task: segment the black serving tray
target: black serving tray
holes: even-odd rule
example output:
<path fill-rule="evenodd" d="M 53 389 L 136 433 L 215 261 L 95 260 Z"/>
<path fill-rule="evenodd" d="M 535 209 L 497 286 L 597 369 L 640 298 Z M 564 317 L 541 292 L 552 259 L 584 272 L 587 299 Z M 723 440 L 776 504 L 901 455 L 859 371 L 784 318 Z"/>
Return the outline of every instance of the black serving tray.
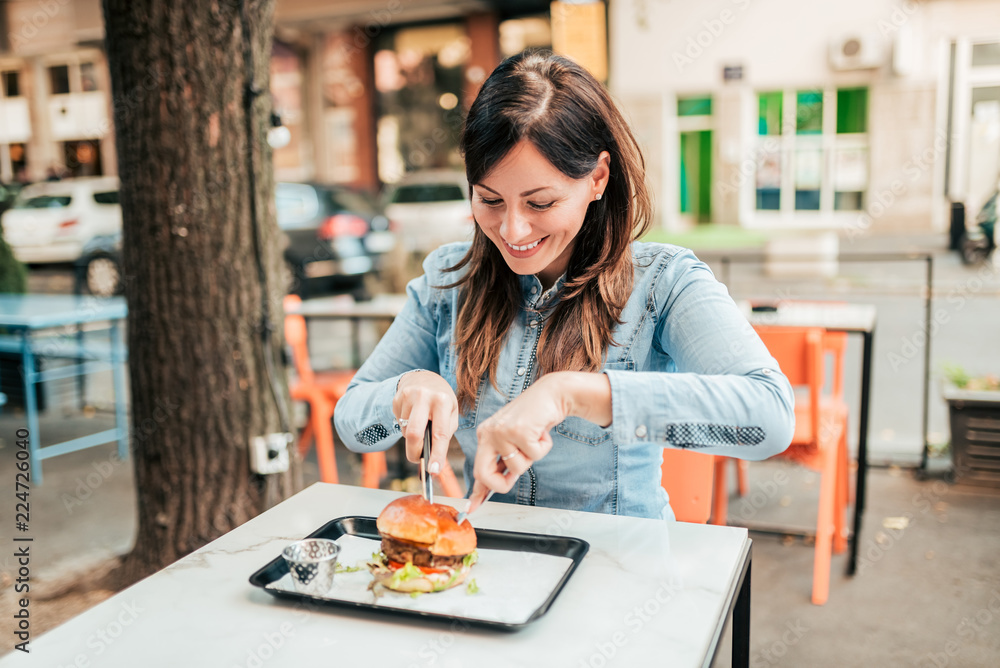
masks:
<path fill-rule="evenodd" d="M 269 562 L 250 577 L 250 583 L 278 598 L 301 601 L 305 600 L 315 604 L 339 608 L 354 608 L 392 615 L 416 616 L 428 619 L 449 621 L 460 620 L 471 625 L 513 631 L 519 630 L 546 613 L 589 549 L 589 543 L 577 538 L 485 529 L 476 529 L 478 547 L 486 549 L 536 553 L 570 558 L 572 563 L 544 601 L 524 623 L 506 623 L 485 619 L 442 614 L 320 597 L 266 587 L 288 573 L 287 564 L 280 555 Z M 380 540 L 375 517 L 361 516 L 346 516 L 332 520 L 307 536 L 307 538 L 325 538 L 334 540 L 344 535 L 353 535 L 364 538 Z"/>

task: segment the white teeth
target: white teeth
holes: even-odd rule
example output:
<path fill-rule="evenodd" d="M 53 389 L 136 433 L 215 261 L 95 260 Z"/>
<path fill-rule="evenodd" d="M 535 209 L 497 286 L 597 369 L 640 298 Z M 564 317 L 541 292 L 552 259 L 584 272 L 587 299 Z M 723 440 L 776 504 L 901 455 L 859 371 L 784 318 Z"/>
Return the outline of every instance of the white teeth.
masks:
<path fill-rule="evenodd" d="M 519 246 L 508 243 L 507 245 L 513 249 L 519 251 L 525 251 L 535 247 L 540 243 L 541 239 L 540 239 L 535 242 L 529 245 Z"/>

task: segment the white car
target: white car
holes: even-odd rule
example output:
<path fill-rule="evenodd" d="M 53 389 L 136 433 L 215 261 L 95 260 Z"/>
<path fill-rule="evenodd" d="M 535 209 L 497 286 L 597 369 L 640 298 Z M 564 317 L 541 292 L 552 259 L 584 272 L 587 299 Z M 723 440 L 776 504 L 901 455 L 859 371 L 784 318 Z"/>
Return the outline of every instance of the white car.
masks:
<path fill-rule="evenodd" d="M 12 208 L 4 213 L 0 221 L 4 237 L 19 261 L 27 263 L 44 263 L 73 262 L 80 258 L 86 245 L 95 237 L 121 232 L 122 219 L 119 201 L 119 182 L 117 177 L 89 177 L 33 184 L 24 188 L 19 194 Z"/>
<path fill-rule="evenodd" d="M 445 243 L 473 239 L 474 224 L 469 196 L 469 186 L 463 171 L 427 171 L 409 174 L 387 192 L 386 198 L 385 215 L 389 218 L 401 244 L 408 251 L 426 253 Z"/>

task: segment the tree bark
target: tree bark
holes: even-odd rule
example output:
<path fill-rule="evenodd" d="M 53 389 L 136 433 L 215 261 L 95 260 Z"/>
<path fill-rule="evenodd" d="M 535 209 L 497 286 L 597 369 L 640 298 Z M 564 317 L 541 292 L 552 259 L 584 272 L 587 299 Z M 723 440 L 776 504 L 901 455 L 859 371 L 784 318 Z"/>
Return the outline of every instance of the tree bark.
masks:
<path fill-rule="evenodd" d="M 213 2 L 183 2 L 179 0 L 103 0 L 121 186 L 125 295 L 129 306 L 128 328 L 131 392 L 132 448 L 135 464 L 139 522 L 135 548 L 124 560 L 123 584 L 163 567 L 248 520 L 297 488 L 297 465 L 290 474 L 261 477 L 249 472 L 249 443 L 254 436 L 283 431 L 280 402 L 287 406 L 287 390 L 279 358 L 282 291 L 279 287 L 280 235 L 275 222 L 271 152 L 265 140 L 271 107 L 268 80 L 275 0 L 217 0 Z M 253 82 L 262 95 L 252 96 L 252 132 L 248 135 L 245 101 L 247 78 L 241 11 L 245 12 L 253 66 Z M 263 344 L 262 315 L 275 325 L 269 346 Z M 254 233 L 258 235 L 265 279 L 259 277 Z M 271 356 L 272 373 L 281 391 L 273 391 L 266 356 Z M 251 201 L 255 203 L 259 229 L 253 223 Z"/>

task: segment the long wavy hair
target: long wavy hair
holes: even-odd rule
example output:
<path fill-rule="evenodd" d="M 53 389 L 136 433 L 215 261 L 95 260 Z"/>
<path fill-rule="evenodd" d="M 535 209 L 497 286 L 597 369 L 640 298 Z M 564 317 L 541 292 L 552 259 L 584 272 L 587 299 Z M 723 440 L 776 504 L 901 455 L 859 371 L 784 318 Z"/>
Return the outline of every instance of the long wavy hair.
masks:
<path fill-rule="evenodd" d="M 561 173 L 578 180 L 592 173 L 603 150 L 610 154 L 610 178 L 601 200 L 591 202 L 575 241 L 560 301 L 543 324 L 535 360 L 540 373 L 561 370 L 599 371 L 633 286 L 634 269 L 629 245 L 649 228 L 652 201 L 644 179 L 645 166 L 641 151 L 626 121 L 601 83 L 574 61 L 545 51 L 520 53 L 503 61 L 484 83 L 467 116 L 460 142 L 469 184 L 479 184 L 520 140 L 529 140 Z M 523 301 L 518 276 L 509 269 L 501 253 L 477 224 L 469 251 L 449 272 L 469 268 L 451 287 L 461 286 L 462 296 L 456 326 L 458 403 L 463 411 L 471 408 L 485 373 L 496 387 L 497 362 L 509 329 Z"/>

